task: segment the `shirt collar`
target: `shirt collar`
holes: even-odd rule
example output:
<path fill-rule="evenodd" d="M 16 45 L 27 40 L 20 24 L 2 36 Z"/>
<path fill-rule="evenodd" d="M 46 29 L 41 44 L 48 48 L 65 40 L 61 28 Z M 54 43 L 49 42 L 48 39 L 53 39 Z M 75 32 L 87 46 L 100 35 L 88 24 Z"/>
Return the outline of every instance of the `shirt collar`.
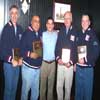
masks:
<path fill-rule="evenodd" d="M 73 26 L 72 28 L 72 24 L 69 28 L 66 27 L 67 30 L 72 30 Z"/>
<path fill-rule="evenodd" d="M 92 29 L 90 27 L 85 30 L 82 30 L 83 33 L 87 32 L 85 31 L 90 31 Z"/>

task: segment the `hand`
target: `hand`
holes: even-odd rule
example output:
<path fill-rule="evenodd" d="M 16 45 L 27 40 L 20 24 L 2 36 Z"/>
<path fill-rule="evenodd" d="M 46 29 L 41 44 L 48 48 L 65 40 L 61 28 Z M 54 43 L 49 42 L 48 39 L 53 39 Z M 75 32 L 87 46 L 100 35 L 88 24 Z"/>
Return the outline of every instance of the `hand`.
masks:
<path fill-rule="evenodd" d="M 81 64 L 84 64 L 85 62 L 84 58 L 81 58 L 81 60 L 80 58 L 78 62 Z"/>
<path fill-rule="evenodd" d="M 62 59 L 59 59 L 58 62 L 58 64 L 63 65 L 63 63 Z"/>
<path fill-rule="evenodd" d="M 68 62 L 69 63 L 64 63 L 64 65 L 68 68 L 72 65 Z"/>
<path fill-rule="evenodd" d="M 31 52 L 30 54 L 30 58 L 35 59 L 39 58 L 38 57 L 38 54 L 34 52 Z"/>
<path fill-rule="evenodd" d="M 18 66 L 21 66 L 23 63 L 23 58 L 20 58 L 18 62 Z"/>
<path fill-rule="evenodd" d="M 13 67 L 14 67 L 18 66 L 18 62 L 16 60 L 12 59 L 12 63 Z"/>

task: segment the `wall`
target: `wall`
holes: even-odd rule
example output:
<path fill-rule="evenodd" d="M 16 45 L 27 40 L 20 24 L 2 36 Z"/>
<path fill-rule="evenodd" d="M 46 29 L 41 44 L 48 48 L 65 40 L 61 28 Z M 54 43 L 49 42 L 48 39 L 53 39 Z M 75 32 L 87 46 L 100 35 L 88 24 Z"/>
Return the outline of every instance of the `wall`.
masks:
<path fill-rule="evenodd" d="M 98 0 L 92 0 L 92 3 L 91 0 L 89 0 L 89 11 L 93 18 L 93 25 L 95 29 L 98 33 L 100 33 L 100 3 L 98 3 Z M 100 34 L 99 34 L 99 35 L 100 35 Z"/>
<path fill-rule="evenodd" d="M 19 8 L 20 12 L 20 15 L 19 22 L 22 26 L 24 29 L 30 24 L 31 18 L 32 16 L 36 14 L 39 15 L 40 15 L 41 21 L 41 27 L 44 28 L 45 28 L 45 22 L 47 18 L 47 17 L 52 16 L 53 16 L 53 2 L 57 1 L 55 2 L 66 3 L 70 3 L 72 6 L 72 11 L 75 25 L 76 24 L 79 28 L 80 16 L 83 11 L 87 11 L 88 7 L 88 0 L 83 0 L 85 1 L 79 0 L 31 0 L 30 8 L 26 14 L 24 15 L 21 9 L 21 5 L 20 0 L 3 0 L 5 1 L 1 1 L 4 2 L 5 6 L 4 7 L 5 11 L 4 15 L 5 13 L 4 21 L 4 25 L 9 19 L 9 7 L 13 4 L 14 4 L 18 5 L 20 9 Z M 55 23 L 56 28 L 59 28 L 61 24 L 57 23 Z"/>

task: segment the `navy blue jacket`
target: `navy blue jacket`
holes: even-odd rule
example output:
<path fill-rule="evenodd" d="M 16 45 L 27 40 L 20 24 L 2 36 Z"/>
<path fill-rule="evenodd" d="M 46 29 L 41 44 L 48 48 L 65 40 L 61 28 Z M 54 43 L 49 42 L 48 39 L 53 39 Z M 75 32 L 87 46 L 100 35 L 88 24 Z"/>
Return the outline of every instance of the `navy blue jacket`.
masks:
<path fill-rule="evenodd" d="M 15 30 L 13 25 L 11 21 L 9 21 L 4 27 L 1 35 L 0 46 L 0 55 L 2 60 L 6 62 L 9 62 L 10 63 L 12 59 L 12 49 L 15 48 L 20 48 L 20 42 L 23 31 L 20 25 L 17 24 L 17 28 L 16 35 L 15 34 Z"/>
<path fill-rule="evenodd" d="M 33 41 L 40 40 L 41 40 L 41 32 L 38 32 L 38 36 L 36 36 L 36 32 L 33 30 L 31 26 L 29 26 L 24 33 L 24 34 L 21 41 L 21 51 L 24 62 L 25 65 L 26 63 L 29 67 L 33 67 L 33 65 L 35 69 L 35 67 L 38 68 L 41 66 L 42 61 L 42 57 L 38 57 L 37 59 L 33 59 L 29 57 L 30 52 L 34 51 L 33 50 L 32 45 Z"/>
<path fill-rule="evenodd" d="M 56 46 L 55 55 L 56 53 L 56 58 L 61 58 L 62 50 L 62 48 L 66 48 L 71 50 L 71 56 L 70 60 L 74 63 L 76 63 L 76 55 L 77 57 L 76 52 L 76 40 L 77 34 L 76 29 L 71 26 L 68 32 L 68 34 L 66 34 L 66 28 L 64 25 L 60 30 L 60 32 L 58 34 L 58 38 Z"/>
<path fill-rule="evenodd" d="M 100 49 L 99 42 L 96 36 L 96 34 L 93 29 L 89 28 L 83 33 L 82 29 L 78 34 L 77 41 L 77 46 L 79 46 L 86 45 L 87 47 L 87 60 L 86 64 L 92 66 L 94 66 L 97 59 L 99 55 Z"/>

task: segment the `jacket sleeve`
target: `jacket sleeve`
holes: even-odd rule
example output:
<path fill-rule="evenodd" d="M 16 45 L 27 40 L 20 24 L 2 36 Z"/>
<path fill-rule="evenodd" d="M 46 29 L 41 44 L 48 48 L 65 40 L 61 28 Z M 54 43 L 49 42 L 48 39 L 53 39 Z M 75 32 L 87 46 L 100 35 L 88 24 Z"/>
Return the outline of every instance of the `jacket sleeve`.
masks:
<path fill-rule="evenodd" d="M 12 58 L 12 51 L 9 45 L 9 36 L 7 27 L 5 26 L 2 32 L 0 42 L 0 52 L 1 60 L 8 62 L 11 62 Z"/>
<path fill-rule="evenodd" d="M 73 63 L 74 64 L 78 63 L 77 62 L 77 49 L 76 38 L 75 40 L 72 45 L 73 45 L 71 50 L 72 50 L 71 54 L 72 52 L 71 56 L 71 60 Z"/>
<path fill-rule="evenodd" d="M 59 31 L 58 36 L 56 44 L 55 53 L 56 60 L 60 59 L 61 57 L 61 48 L 62 50 L 61 45 L 61 34 L 60 36 L 61 33 Z"/>
<path fill-rule="evenodd" d="M 96 36 L 95 32 L 92 32 L 91 37 L 91 48 L 89 49 L 91 49 L 89 53 L 89 55 L 87 55 L 87 60 L 89 65 L 90 64 L 95 65 L 95 63 L 97 60 L 99 56 L 100 52 L 100 46 L 98 38 Z"/>
<path fill-rule="evenodd" d="M 31 50 L 29 47 L 28 43 L 28 39 L 27 32 L 28 31 L 24 32 L 21 39 L 21 44 L 20 42 L 21 46 L 20 44 L 21 51 L 21 55 L 23 58 L 27 58 L 28 57 L 29 58 Z"/>

